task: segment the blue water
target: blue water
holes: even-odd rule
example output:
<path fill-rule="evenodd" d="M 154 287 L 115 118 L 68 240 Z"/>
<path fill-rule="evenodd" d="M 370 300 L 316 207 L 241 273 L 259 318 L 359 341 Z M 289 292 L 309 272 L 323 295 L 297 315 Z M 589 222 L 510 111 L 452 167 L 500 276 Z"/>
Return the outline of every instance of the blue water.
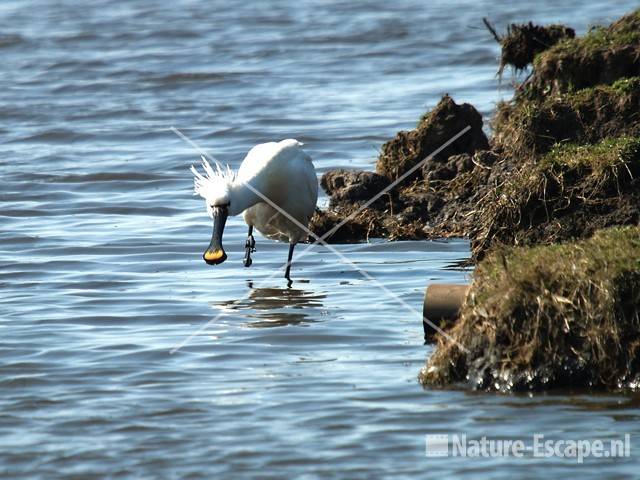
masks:
<path fill-rule="evenodd" d="M 565 22 L 584 32 L 590 24 L 610 21 L 636 6 L 636 2 L 539 2 L 528 6 L 504 1 L 294 2 L 26 1 L 1 2 L 0 150 L 0 475 L 4 478 L 362 478 L 580 476 L 584 478 L 637 478 L 637 457 L 618 459 L 505 458 L 426 458 L 424 435 L 438 433 L 529 440 L 535 432 L 551 438 L 615 439 L 640 434 L 638 396 L 569 394 L 506 396 L 452 390 L 424 391 L 415 378 L 432 348 L 423 345 L 420 317 L 423 290 L 430 281 L 465 282 L 470 272 L 455 267 L 470 254 L 467 240 L 336 245 L 343 257 L 317 246 L 295 263 L 291 290 L 279 275 L 288 247 L 259 237 L 252 268 L 241 267 L 245 228 L 240 218 L 230 219 L 224 236 L 229 258 L 222 266 L 210 267 L 200 260 L 212 228 L 201 200 L 193 196 L 189 165 L 198 161 L 198 153 L 169 129 L 174 126 L 222 160 L 235 167 L 254 143 L 291 137 L 304 141 L 320 173 L 335 167 L 372 168 L 381 144 L 401 129 L 407 129 L 446 92 L 490 115 L 496 101 L 511 95 L 509 74 L 499 83 L 496 78 L 498 47 L 480 22 L 485 15 L 500 29 L 515 21 Z"/>

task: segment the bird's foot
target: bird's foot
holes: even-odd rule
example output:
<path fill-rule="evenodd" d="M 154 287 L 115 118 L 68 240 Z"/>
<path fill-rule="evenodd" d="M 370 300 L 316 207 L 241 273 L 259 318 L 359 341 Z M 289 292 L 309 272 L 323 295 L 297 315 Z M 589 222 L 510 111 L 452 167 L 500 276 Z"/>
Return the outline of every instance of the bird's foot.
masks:
<path fill-rule="evenodd" d="M 255 246 L 255 240 L 254 238 L 251 234 L 247 239 L 245 243 L 245 256 L 243 262 L 245 267 L 250 267 L 252 264 L 251 253 L 255 252 L 256 251 Z"/>
<path fill-rule="evenodd" d="M 255 245 L 256 243 L 254 238 L 253 235 L 250 235 L 246 240 L 245 244 L 245 248 L 246 250 L 251 252 L 251 253 L 255 252 Z"/>

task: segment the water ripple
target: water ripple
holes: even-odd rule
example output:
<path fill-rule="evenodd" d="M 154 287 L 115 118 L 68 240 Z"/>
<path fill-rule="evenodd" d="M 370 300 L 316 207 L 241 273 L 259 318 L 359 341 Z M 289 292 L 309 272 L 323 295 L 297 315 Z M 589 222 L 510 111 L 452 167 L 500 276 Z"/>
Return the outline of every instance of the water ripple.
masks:
<path fill-rule="evenodd" d="M 246 227 L 241 218 L 228 219 L 224 240 L 229 259 L 217 267 L 206 266 L 201 257 L 211 238 L 211 223 L 201 199 L 193 196 L 190 168 L 200 155 L 168 129 L 176 126 L 224 162 L 236 167 L 253 144 L 293 136 L 304 142 L 320 173 L 335 167 L 372 169 L 382 144 L 400 129 L 407 129 L 446 92 L 490 115 L 497 101 L 512 94 L 495 76 L 498 46 L 480 22 L 487 15 L 501 29 L 513 21 L 568 22 L 583 31 L 594 22 L 610 20 L 637 5 L 632 2 L 549 2 L 536 3 L 446 1 L 352 2 L 181 2 L 171 9 L 154 0 L 128 2 L 28 1 L 1 4 L 3 73 L 0 79 L 1 155 L 0 162 L 0 389 L 0 455 L 2 478 L 364 478 L 475 477 L 510 478 L 527 475 L 636 478 L 638 461 L 568 463 L 562 459 L 431 459 L 424 456 L 424 434 L 463 432 L 470 437 L 527 438 L 535 431 L 562 438 L 617 438 L 621 431 L 638 435 L 639 404 L 635 396 L 560 393 L 537 396 L 492 396 L 453 390 L 424 392 L 415 379 L 432 347 L 422 345 L 421 304 L 427 282 L 467 282 L 468 241 L 388 242 L 336 246 L 343 258 L 317 245 L 294 261 L 292 289 L 282 277 L 288 247 L 258 237 L 252 268 L 242 267 Z M 394 295 L 389 296 L 359 270 L 379 280 Z"/>

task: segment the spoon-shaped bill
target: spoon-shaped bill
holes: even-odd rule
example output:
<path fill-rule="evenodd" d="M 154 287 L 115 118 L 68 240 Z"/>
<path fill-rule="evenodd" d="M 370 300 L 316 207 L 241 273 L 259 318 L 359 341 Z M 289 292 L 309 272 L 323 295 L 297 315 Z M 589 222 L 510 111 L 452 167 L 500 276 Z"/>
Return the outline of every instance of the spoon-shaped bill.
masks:
<path fill-rule="evenodd" d="M 226 206 L 217 206 L 213 208 L 213 232 L 211 241 L 209 246 L 203 255 L 203 258 L 208 265 L 216 265 L 222 263 L 226 260 L 227 256 L 222 245 L 222 239 L 224 228 L 228 214 L 228 210 Z"/>

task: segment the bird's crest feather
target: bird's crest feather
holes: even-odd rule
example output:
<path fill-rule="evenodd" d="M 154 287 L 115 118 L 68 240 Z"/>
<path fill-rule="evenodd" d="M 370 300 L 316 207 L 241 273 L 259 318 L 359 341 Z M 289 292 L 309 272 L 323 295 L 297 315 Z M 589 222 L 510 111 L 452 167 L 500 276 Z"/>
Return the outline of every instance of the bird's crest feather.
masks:
<path fill-rule="evenodd" d="M 234 182 L 236 178 L 236 174 L 227 164 L 225 168 L 217 161 L 213 159 L 215 170 L 203 155 L 201 161 L 204 172 L 200 173 L 196 167 L 192 165 L 191 170 L 194 176 L 194 194 L 206 199 L 217 196 L 226 190 L 230 184 Z"/>

